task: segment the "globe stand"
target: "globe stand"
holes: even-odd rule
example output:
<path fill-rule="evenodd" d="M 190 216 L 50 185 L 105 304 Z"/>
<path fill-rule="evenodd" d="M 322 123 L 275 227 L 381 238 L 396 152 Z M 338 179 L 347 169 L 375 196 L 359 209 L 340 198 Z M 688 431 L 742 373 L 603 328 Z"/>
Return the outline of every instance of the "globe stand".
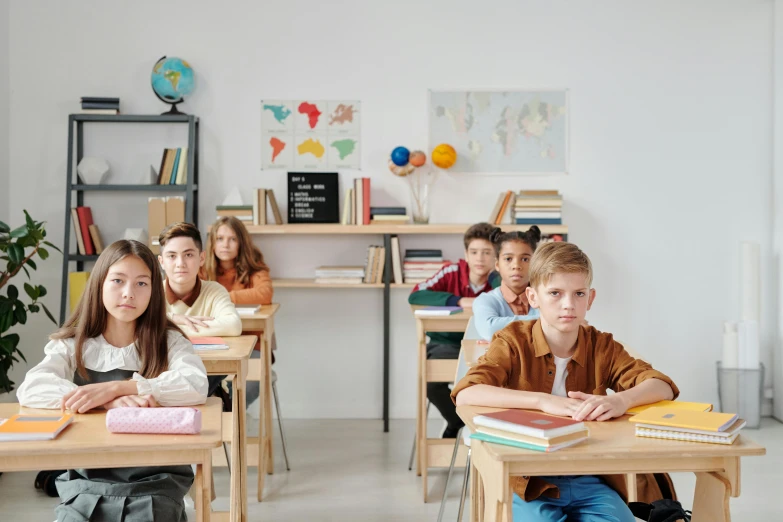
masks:
<path fill-rule="evenodd" d="M 183 115 L 187 114 L 182 112 L 177 109 L 177 107 L 178 103 L 173 103 L 170 110 L 165 112 L 161 113 L 162 116 L 173 116 Z"/>

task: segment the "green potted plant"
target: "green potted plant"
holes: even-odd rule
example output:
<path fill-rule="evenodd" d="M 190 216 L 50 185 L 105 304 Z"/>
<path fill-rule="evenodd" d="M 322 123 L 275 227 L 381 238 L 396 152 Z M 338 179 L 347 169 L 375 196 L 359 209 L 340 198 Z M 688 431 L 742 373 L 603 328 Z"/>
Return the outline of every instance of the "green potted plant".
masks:
<path fill-rule="evenodd" d="M 34 221 L 25 209 L 25 224 L 12 230 L 6 223 L 0 221 L 0 393 L 8 393 L 14 389 L 14 382 L 10 380 L 9 373 L 14 363 L 18 363 L 17 355 L 26 362 L 24 355 L 18 348 L 20 338 L 18 333 L 6 333 L 18 324 L 26 324 L 28 313 L 37 313 L 42 309 L 53 323 L 57 324 L 52 314 L 39 299 L 48 294 L 45 287 L 24 282 L 23 290 L 31 302 L 25 304 L 18 287 L 9 282 L 23 270 L 30 281 L 30 269 L 37 270 L 35 256 L 45 261 L 50 255 L 44 244 L 60 252 L 59 248 L 44 239 L 46 237 L 45 222 Z"/>

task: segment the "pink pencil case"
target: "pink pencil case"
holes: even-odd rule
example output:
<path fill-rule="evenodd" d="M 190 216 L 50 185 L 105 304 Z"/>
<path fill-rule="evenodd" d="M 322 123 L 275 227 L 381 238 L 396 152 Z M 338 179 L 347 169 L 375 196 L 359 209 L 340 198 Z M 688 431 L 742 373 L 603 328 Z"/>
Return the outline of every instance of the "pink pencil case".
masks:
<path fill-rule="evenodd" d="M 109 410 L 106 416 L 106 425 L 109 432 L 114 433 L 161 434 L 198 434 L 201 430 L 201 413 L 198 409 L 185 407 L 169 407 L 141 408 L 123 407 Z"/>

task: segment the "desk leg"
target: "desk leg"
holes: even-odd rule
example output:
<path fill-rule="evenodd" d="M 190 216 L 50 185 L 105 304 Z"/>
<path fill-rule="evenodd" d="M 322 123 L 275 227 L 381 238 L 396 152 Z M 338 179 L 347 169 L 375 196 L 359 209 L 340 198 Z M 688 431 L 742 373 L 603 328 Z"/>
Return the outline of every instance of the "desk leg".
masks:
<path fill-rule="evenodd" d="M 201 462 L 197 463 L 195 476 L 194 485 L 191 491 L 193 494 L 196 511 L 196 522 L 209 522 L 210 518 L 211 510 L 212 472 L 212 451 L 204 451 Z"/>
<path fill-rule="evenodd" d="M 262 348 L 265 353 L 261 355 L 266 359 L 265 371 L 264 413 L 264 427 L 265 437 L 264 450 L 266 453 L 266 473 L 272 475 L 274 471 L 272 413 L 271 362 L 272 340 L 274 332 L 274 320 L 270 317 L 265 324 L 264 335 L 265 344 Z"/>
<path fill-rule="evenodd" d="M 513 497 L 510 491 L 510 478 L 508 464 L 493 460 L 487 453 L 483 442 L 473 441 L 471 447 L 471 463 L 474 467 L 473 471 L 480 475 L 484 493 L 480 503 L 483 503 L 484 522 L 512 522 L 512 501 Z M 472 503 L 476 501 L 472 499 Z"/>
<path fill-rule="evenodd" d="M 240 372 L 235 381 L 237 385 L 235 389 L 235 396 L 239 406 L 238 412 L 240 461 L 239 462 L 239 468 L 235 468 L 240 470 L 240 497 L 241 519 L 243 522 L 247 520 L 247 435 L 246 412 L 246 380 L 248 369 L 248 360 L 244 358 L 241 362 L 241 367 Z"/>
<path fill-rule="evenodd" d="M 482 522 L 483 520 L 484 503 L 483 494 L 483 486 L 481 482 L 481 478 L 479 473 L 471 461 L 470 479 L 471 483 L 470 511 L 469 522 Z"/>
<path fill-rule="evenodd" d="M 417 475 L 422 476 L 423 497 L 426 504 L 428 493 L 427 474 L 427 435 L 426 400 L 426 334 L 422 321 L 417 318 L 418 348 L 418 382 L 417 427 L 416 433 L 417 445 Z"/>
<path fill-rule="evenodd" d="M 636 502 L 637 500 L 638 492 L 636 474 L 629 473 L 625 475 L 626 479 L 626 484 L 628 495 L 628 502 Z"/>
<path fill-rule="evenodd" d="M 257 493 L 257 498 L 258 502 L 262 502 L 262 497 L 265 479 L 266 459 L 267 454 L 266 449 L 266 423 L 265 416 L 268 411 L 266 405 L 268 373 L 267 348 L 265 336 L 259 336 L 260 352 L 260 362 L 261 366 L 259 386 L 259 420 L 258 443 L 258 455 L 257 472 L 258 476 Z"/>
<path fill-rule="evenodd" d="M 696 472 L 697 477 L 693 508 L 692 522 L 731 522 L 730 513 L 729 498 L 731 487 L 730 483 L 727 477 L 720 473 L 710 472 Z"/>
<path fill-rule="evenodd" d="M 244 418 L 245 398 L 245 380 L 247 372 L 247 360 L 242 360 L 234 379 L 234 391 L 232 401 L 232 414 L 233 430 L 231 444 L 231 461 L 230 502 L 230 522 L 244 522 L 244 514 L 246 510 L 242 501 L 244 497 L 243 490 L 246 485 L 246 473 L 247 469 L 245 460 L 246 438 Z"/>

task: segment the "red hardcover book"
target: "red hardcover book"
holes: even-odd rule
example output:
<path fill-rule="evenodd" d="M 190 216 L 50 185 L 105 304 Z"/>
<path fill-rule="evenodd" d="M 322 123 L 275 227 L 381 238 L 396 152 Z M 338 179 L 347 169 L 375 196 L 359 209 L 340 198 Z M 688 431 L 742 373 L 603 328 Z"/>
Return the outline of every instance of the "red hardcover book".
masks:
<path fill-rule="evenodd" d="M 363 194 L 363 225 L 369 225 L 371 217 L 370 216 L 370 178 L 362 178 Z"/>
<path fill-rule="evenodd" d="M 95 255 L 95 248 L 90 235 L 89 226 L 93 224 L 93 220 L 90 207 L 77 207 L 77 212 L 79 219 L 80 228 L 85 246 L 85 251 L 86 255 Z"/>
<path fill-rule="evenodd" d="M 519 434 L 548 439 L 554 437 L 565 435 L 579 431 L 584 430 L 584 423 L 565 417 L 559 417 L 533 411 L 509 409 L 480 415 L 474 418 L 474 423 L 479 426 L 508 431 Z"/>

